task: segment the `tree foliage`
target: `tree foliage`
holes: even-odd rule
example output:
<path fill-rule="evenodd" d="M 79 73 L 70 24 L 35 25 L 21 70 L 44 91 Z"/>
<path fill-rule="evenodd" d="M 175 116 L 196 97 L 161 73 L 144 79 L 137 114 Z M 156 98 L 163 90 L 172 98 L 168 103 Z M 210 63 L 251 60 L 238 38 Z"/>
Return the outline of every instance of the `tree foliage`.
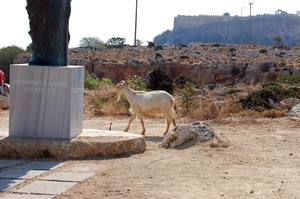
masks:
<path fill-rule="evenodd" d="M 109 47 L 122 47 L 126 41 L 126 39 L 124 38 L 116 37 L 112 37 L 114 38 L 110 38 L 106 43 L 106 46 Z"/>
<path fill-rule="evenodd" d="M 240 102 L 244 108 L 246 108 L 258 110 L 267 110 L 275 108 L 271 105 L 270 99 L 271 99 L 276 103 L 278 103 L 282 100 L 295 97 L 298 98 L 300 97 L 300 88 L 299 90 L 295 87 L 291 87 L 287 89 L 283 87 L 283 86 L 277 83 L 273 82 L 267 82 L 263 84 L 262 83 L 262 88 L 260 90 L 256 90 L 251 93 L 246 97 L 239 100 L 239 104 Z"/>
<path fill-rule="evenodd" d="M 21 48 L 19 47 L 12 45 L 14 46 L 10 46 L 6 47 L 0 49 L 0 69 L 4 72 L 6 80 L 6 82 L 10 83 L 9 82 L 10 72 L 10 64 L 12 64 L 14 60 L 14 59 L 18 54 L 26 52 Z"/>
<path fill-rule="evenodd" d="M 283 45 L 282 42 L 282 38 L 278 36 L 277 36 L 273 38 L 274 42 L 274 45 L 277 47 L 279 47 Z"/>
<path fill-rule="evenodd" d="M 185 87 L 184 86 L 188 83 L 193 83 L 191 84 L 195 85 L 196 89 L 198 87 L 197 83 L 198 82 L 190 77 L 191 76 L 185 75 L 181 75 L 179 76 L 175 79 L 175 83 L 177 87 L 181 89 Z"/>
<path fill-rule="evenodd" d="M 146 46 L 149 48 L 155 47 L 155 43 L 150 41 L 147 41 L 148 45 Z"/>
<path fill-rule="evenodd" d="M 143 44 L 144 42 L 141 40 L 137 39 L 136 42 L 137 46 L 139 46 Z"/>
<path fill-rule="evenodd" d="M 84 88 L 89 90 L 94 89 L 94 88 L 96 85 L 100 85 L 101 84 L 101 80 L 97 78 L 92 78 L 89 74 L 87 70 L 85 70 L 84 77 Z"/>
<path fill-rule="evenodd" d="M 184 105 L 185 105 L 185 109 L 188 111 L 194 110 L 200 107 L 199 103 L 194 99 L 192 99 L 192 97 L 195 93 L 197 88 L 197 84 L 196 84 L 191 81 L 187 81 L 184 85 L 183 89 L 180 91 L 181 97 L 182 100 Z"/>
<path fill-rule="evenodd" d="M 32 47 L 33 43 L 31 42 L 26 48 L 26 52 L 31 53 L 32 53 Z"/>
<path fill-rule="evenodd" d="M 96 37 L 85 37 L 81 39 L 79 45 L 80 47 L 84 47 L 88 46 L 93 47 L 97 48 L 95 47 L 100 47 L 104 45 L 104 43 L 100 38 Z"/>
<path fill-rule="evenodd" d="M 174 85 L 174 81 L 172 77 L 164 70 L 160 67 L 157 67 L 153 69 L 149 75 L 149 79 L 148 86 L 151 90 L 164 90 L 172 94 L 174 91 L 175 86 Z"/>

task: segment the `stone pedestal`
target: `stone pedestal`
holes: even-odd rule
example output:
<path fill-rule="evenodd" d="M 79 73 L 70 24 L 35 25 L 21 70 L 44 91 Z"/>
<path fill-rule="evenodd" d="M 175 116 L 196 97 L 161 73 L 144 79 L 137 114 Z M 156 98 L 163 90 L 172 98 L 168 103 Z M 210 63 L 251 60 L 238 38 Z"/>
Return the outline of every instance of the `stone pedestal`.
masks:
<path fill-rule="evenodd" d="M 84 66 L 78 66 L 53 67 L 39 66 L 29 66 L 26 64 L 12 64 L 10 67 L 10 102 L 9 125 L 9 136 L 16 137 L 41 138 L 48 138 L 71 139 L 79 134 L 83 132 L 83 103 L 84 81 Z"/>

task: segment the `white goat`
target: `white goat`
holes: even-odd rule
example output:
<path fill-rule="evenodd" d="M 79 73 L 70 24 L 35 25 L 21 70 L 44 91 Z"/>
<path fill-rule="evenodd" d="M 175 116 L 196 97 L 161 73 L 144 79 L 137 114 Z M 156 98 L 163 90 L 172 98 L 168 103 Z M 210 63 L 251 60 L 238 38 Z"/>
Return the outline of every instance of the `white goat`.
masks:
<path fill-rule="evenodd" d="M 176 127 L 174 105 L 175 107 L 175 98 L 166 91 L 149 91 L 151 92 L 143 91 L 135 91 L 130 88 L 126 85 L 124 79 L 116 85 L 116 92 L 118 96 L 124 95 L 129 103 L 130 103 L 133 114 L 129 121 L 128 125 L 124 131 L 126 132 L 128 131 L 133 120 L 137 117 L 139 118 L 143 128 L 142 135 L 144 135 L 146 131 L 143 119 L 143 115 L 155 115 L 162 114 L 165 116 L 167 123 L 167 128 L 163 135 L 164 135 L 168 132 L 171 121 Z"/>

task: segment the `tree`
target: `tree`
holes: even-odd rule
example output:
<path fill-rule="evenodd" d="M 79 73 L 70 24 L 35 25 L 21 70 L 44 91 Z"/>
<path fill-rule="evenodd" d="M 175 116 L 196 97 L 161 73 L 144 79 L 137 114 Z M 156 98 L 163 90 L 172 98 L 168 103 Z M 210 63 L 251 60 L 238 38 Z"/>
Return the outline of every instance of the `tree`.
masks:
<path fill-rule="evenodd" d="M 26 48 L 26 52 L 31 53 L 32 53 L 32 44 L 33 46 L 32 41 Z"/>
<path fill-rule="evenodd" d="M 126 41 L 126 39 L 124 38 L 116 37 L 112 37 L 114 38 L 110 38 L 106 43 L 106 46 L 111 47 L 122 47 Z"/>
<path fill-rule="evenodd" d="M 81 39 L 79 45 L 80 47 L 84 47 L 88 46 L 93 47 L 97 48 L 95 47 L 100 47 L 104 45 L 104 43 L 100 38 L 96 37 L 85 37 Z"/>
<path fill-rule="evenodd" d="M 21 48 L 19 47 L 12 45 L 14 46 L 10 46 L 6 47 L 0 49 L 0 68 L 5 74 L 6 82 L 9 82 L 10 73 L 10 64 L 12 64 L 14 60 L 14 59 L 18 54 L 26 52 Z"/>
<path fill-rule="evenodd" d="M 164 70 L 160 67 L 156 67 L 149 73 L 149 77 L 148 86 L 151 90 L 164 90 L 170 93 L 171 95 L 174 91 L 175 87 L 173 78 Z"/>
<path fill-rule="evenodd" d="M 139 46 L 143 44 L 143 41 L 138 39 L 136 41 L 137 46 Z"/>
<path fill-rule="evenodd" d="M 150 41 L 147 41 L 148 45 L 146 46 L 149 48 L 155 47 L 155 43 Z"/>
<path fill-rule="evenodd" d="M 283 45 L 282 42 L 282 38 L 278 36 L 276 37 L 273 38 L 273 39 L 275 43 L 275 47 L 281 47 Z"/>

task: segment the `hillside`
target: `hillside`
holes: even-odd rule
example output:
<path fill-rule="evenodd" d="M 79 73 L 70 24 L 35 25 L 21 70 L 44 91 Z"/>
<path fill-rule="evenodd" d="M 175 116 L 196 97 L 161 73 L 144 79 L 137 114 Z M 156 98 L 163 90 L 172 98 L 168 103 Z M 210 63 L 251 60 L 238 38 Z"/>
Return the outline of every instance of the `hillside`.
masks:
<path fill-rule="evenodd" d="M 205 44 L 199 43 L 188 45 L 171 45 L 157 46 L 150 48 L 143 46 L 131 47 L 133 46 L 124 46 L 121 48 L 102 48 L 98 49 L 88 48 L 80 48 L 70 49 L 69 60 L 69 65 L 83 65 L 90 74 L 101 79 L 105 77 L 110 79 L 117 84 L 120 80 L 125 79 L 130 75 L 138 75 L 145 79 L 148 73 L 154 68 L 159 66 L 166 70 L 174 79 L 181 75 L 187 75 L 197 81 L 198 85 L 216 84 L 231 85 L 238 83 L 243 83 L 247 85 L 260 83 L 268 81 L 273 81 L 278 77 L 282 75 L 288 75 L 300 73 L 300 59 L 299 55 L 300 51 L 300 47 L 291 47 L 287 49 L 278 49 L 271 46 L 252 45 L 244 44 L 231 44 L 209 43 Z M 30 54 L 20 54 L 15 58 L 14 63 L 27 63 L 30 57 Z M 155 59 L 157 52 L 164 58 L 160 60 Z"/>

